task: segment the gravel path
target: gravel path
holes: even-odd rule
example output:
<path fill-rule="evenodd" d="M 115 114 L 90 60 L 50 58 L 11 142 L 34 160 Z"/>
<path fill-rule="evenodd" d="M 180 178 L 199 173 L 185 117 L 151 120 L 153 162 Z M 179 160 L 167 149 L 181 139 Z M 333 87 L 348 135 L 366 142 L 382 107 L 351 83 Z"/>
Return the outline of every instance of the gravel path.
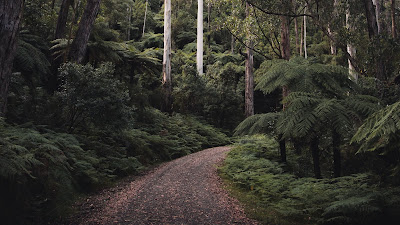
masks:
<path fill-rule="evenodd" d="M 138 177 L 122 186 L 106 190 L 94 197 L 88 198 L 84 204 L 80 206 L 83 210 L 83 214 L 76 218 L 78 224 L 196 224 L 257 224 L 256 222 L 247 218 L 236 200 L 230 197 L 226 191 L 221 188 L 223 184 L 217 174 L 217 164 L 221 162 L 229 151 L 229 147 L 218 147 L 201 151 L 164 164 L 142 176 Z"/>

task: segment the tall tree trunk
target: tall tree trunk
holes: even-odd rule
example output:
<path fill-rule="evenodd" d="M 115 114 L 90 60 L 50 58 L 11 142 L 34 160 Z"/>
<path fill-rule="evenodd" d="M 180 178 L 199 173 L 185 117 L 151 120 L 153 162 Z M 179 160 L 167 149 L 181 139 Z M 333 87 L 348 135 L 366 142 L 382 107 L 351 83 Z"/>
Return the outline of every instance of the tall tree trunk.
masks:
<path fill-rule="evenodd" d="M 331 55 L 337 55 L 337 49 L 336 44 L 334 40 L 335 38 L 335 34 L 331 29 L 331 24 L 332 23 L 328 22 L 328 26 L 327 29 L 329 36 L 334 38 L 330 39 L 330 45 Z M 334 0 L 333 5 L 333 11 L 332 16 L 333 18 L 337 18 L 338 16 L 338 9 L 337 11 L 338 0 Z"/>
<path fill-rule="evenodd" d="M 287 16 L 280 16 L 281 22 L 281 54 L 283 59 L 285 60 L 289 60 L 291 55 L 290 50 L 290 39 L 289 24 L 289 20 Z M 280 139 L 280 150 L 281 160 L 282 162 L 286 162 L 286 140 L 281 138 Z M 283 86 L 282 89 L 282 98 L 284 98 L 288 96 L 289 92 L 289 90 L 287 86 Z M 283 108 L 284 111 L 286 109 L 286 105 L 284 103 Z"/>
<path fill-rule="evenodd" d="M 207 39 L 208 47 L 208 51 L 211 52 L 211 9 L 212 7 L 210 2 L 208 2 L 207 13 L 207 18 L 208 32 Z"/>
<path fill-rule="evenodd" d="M 162 108 L 163 111 L 167 112 L 171 112 L 172 110 L 172 89 L 171 66 L 171 0 L 164 0 L 164 43 L 163 66 L 163 79 L 162 84 L 164 95 L 164 100 Z"/>
<path fill-rule="evenodd" d="M 332 40 L 330 40 L 330 49 L 331 55 L 336 55 L 337 53 L 337 49 L 334 41 Z M 328 26 L 327 30 L 329 34 L 329 35 L 334 36 L 334 34 L 330 27 L 330 25 L 328 22 Z"/>
<path fill-rule="evenodd" d="M 350 12 L 349 7 L 350 7 L 348 4 L 346 11 L 346 27 L 350 33 L 351 32 L 354 31 L 353 22 L 352 24 Z M 350 60 L 349 58 L 348 61 L 349 75 L 356 83 L 358 80 L 358 74 L 355 69 L 353 65 Z M 353 58 L 356 58 L 356 50 L 355 48 L 349 40 L 347 43 L 347 51 L 349 55 Z"/>
<path fill-rule="evenodd" d="M 333 157 L 334 161 L 334 177 L 340 177 L 341 175 L 341 163 L 340 144 L 340 136 L 338 132 L 337 131 L 333 131 L 332 138 Z"/>
<path fill-rule="evenodd" d="M 100 7 L 101 0 L 87 0 L 87 4 L 84 12 L 80 21 L 78 29 L 74 39 L 71 45 L 71 48 L 69 53 L 69 57 L 71 61 L 78 63 L 82 62 L 86 53 L 88 41 L 96 18 Z"/>
<path fill-rule="evenodd" d="M 392 36 L 394 39 L 397 38 L 396 22 L 395 13 L 396 15 L 395 8 L 395 0 L 391 0 L 391 30 Z"/>
<path fill-rule="evenodd" d="M 296 48 L 296 52 L 298 53 L 302 52 L 300 50 L 301 47 L 300 46 L 299 36 L 298 27 L 297 17 L 295 17 L 294 20 L 295 37 Z"/>
<path fill-rule="evenodd" d="M 320 152 L 319 147 L 319 141 L 318 137 L 313 137 L 311 141 L 310 146 L 311 151 L 313 160 L 314 172 L 315 178 L 320 179 L 322 178 L 321 173 L 320 165 L 319 152 Z"/>
<path fill-rule="evenodd" d="M 378 52 L 380 48 L 379 37 L 378 27 L 376 17 L 376 13 L 372 0 L 364 0 L 365 12 L 365 13 L 367 20 L 369 37 L 373 45 L 375 63 L 376 65 L 376 75 L 375 77 L 379 80 L 383 81 L 386 80 L 383 61 L 381 56 L 376 52 Z"/>
<path fill-rule="evenodd" d="M 307 20 L 306 16 L 303 17 L 304 23 L 304 34 L 303 36 L 304 40 L 303 45 L 304 43 L 304 56 L 307 60 L 308 57 L 307 52 L 307 22 L 306 18 Z M 308 13 L 307 12 L 307 7 L 305 7 L 304 10 L 304 14 Z"/>
<path fill-rule="evenodd" d="M 127 9 L 127 15 L 126 20 L 127 18 L 127 25 L 128 23 L 126 30 L 126 39 L 128 42 L 131 38 L 131 27 L 132 11 L 132 6 L 128 6 Z M 144 30 L 144 27 L 143 28 Z"/>
<path fill-rule="evenodd" d="M 300 47 L 299 52 L 300 56 L 303 56 L 303 52 L 304 38 L 303 39 L 304 31 L 304 24 L 303 22 L 299 23 L 301 24 L 300 33 Z"/>
<path fill-rule="evenodd" d="M 142 37 L 144 37 L 145 33 L 146 21 L 147 17 L 148 5 L 148 0 L 146 0 L 145 7 L 145 12 L 144 19 L 143 28 Z M 131 6 L 130 9 L 132 10 Z"/>
<path fill-rule="evenodd" d="M 62 0 L 58 17 L 55 34 L 55 39 L 58 39 L 65 38 L 66 32 L 66 26 L 68 17 L 69 9 L 70 6 L 73 1 L 74 0 Z"/>
<path fill-rule="evenodd" d="M 203 74 L 203 49 L 204 45 L 203 38 L 203 0 L 198 0 L 198 6 L 197 25 L 197 58 L 196 56 L 197 62 L 197 70 L 200 76 L 201 75 Z"/>
<path fill-rule="evenodd" d="M 381 9 L 379 0 L 372 0 L 373 2 L 374 7 L 375 5 L 375 15 L 376 19 L 377 27 L 378 34 L 382 33 L 381 32 L 380 14 Z"/>
<path fill-rule="evenodd" d="M 249 36 L 248 39 L 247 43 L 248 47 L 246 47 L 246 52 L 247 54 L 245 64 L 245 114 L 246 118 L 250 116 L 254 115 L 254 84 L 253 69 L 254 65 L 253 52 L 251 48 L 253 47 L 253 42 Z M 246 17 L 250 17 L 250 6 L 247 2 L 246 5 Z"/>
<path fill-rule="evenodd" d="M 7 109 L 7 100 L 9 87 L 12 71 L 13 61 L 14 59 L 17 41 L 17 36 L 20 24 L 24 4 L 24 0 L 9 0 L 5 1 L 0 1 L 0 117 L 4 117 L 6 113 Z"/>

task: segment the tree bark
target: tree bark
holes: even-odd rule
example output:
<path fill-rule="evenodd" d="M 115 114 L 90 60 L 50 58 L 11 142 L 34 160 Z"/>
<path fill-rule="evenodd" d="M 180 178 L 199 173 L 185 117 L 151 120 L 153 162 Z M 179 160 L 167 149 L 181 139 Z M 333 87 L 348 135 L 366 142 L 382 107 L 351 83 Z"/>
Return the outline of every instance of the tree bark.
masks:
<path fill-rule="evenodd" d="M 376 19 L 377 27 L 378 34 L 382 33 L 381 32 L 380 14 L 380 4 L 379 0 L 373 0 L 373 4 L 375 7 L 375 15 Z"/>
<path fill-rule="evenodd" d="M 334 177 L 340 177 L 341 175 L 341 162 L 340 143 L 340 136 L 338 132 L 337 131 L 333 131 L 332 138 L 333 157 L 334 161 Z"/>
<path fill-rule="evenodd" d="M 376 67 L 376 73 L 375 77 L 379 80 L 383 81 L 386 80 L 383 61 L 381 57 L 376 53 L 379 51 L 380 47 L 379 38 L 379 34 L 376 16 L 376 12 L 374 8 L 373 2 L 370 0 L 364 0 L 365 12 L 366 18 L 367 20 L 369 37 L 373 45 L 374 56 Z"/>
<path fill-rule="evenodd" d="M 301 24 L 300 33 L 300 47 L 299 52 L 300 56 L 303 56 L 303 46 L 304 42 L 303 44 L 304 40 L 303 36 L 304 32 L 304 23 L 299 23 Z"/>
<path fill-rule="evenodd" d="M 304 36 L 303 34 L 304 42 L 304 56 L 307 60 L 308 57 L 307 52 L 307 39 L 306 41 L 307 37 L 307 22 L 306 18 L 307 20 L 306 16 L 303 17 L 304 23 Z M 304 10 L 304 14 L 308 13 L 307 12 L 307 7 L 305 7 Z"/>
<path fill-rule="evenodd" d="M 349 58 L 348 61 L 349 75 L 356 83 L 358 80 L 358 74 Z M 346 10 L 346 27 L 350 32 L 354 31 L 354 28 L 351 21 L 351 17 L 349 7 L 350 7 L 348 4 L 348 8 Z M 347 51 L 351 58 L 355 58 L 356 56 L 356 50 L 355 48 L 349 40 L 347 43 Z"/>
<path fill-rule="evenodd" d="M 300 43 L 299 38 L 298 25 L 297 18 L 298 17 L 294 18 L 294 23 L 295 35 L 296 51 L 296 52 L 300 53 Z"/>
<path fill-rule="evenodd" d="M 24 4 L 24 0 L 9 0 L 7 1 L 0 1 L 0 117 L 4 117 L 6 113 L 7 109 L 7 102 L 9 86 L 12 72 L 12 68 L 15 55 L 16 46 L 17 42 L 17 36 L 20 24 Z"/>
<path fill-rule="evenodd" d="M 87 0 L 87 4 L 79 24 L 78 30 L 72 43 L 71 48 L 69 54 L 69 59 L 74 62 L 78 63 L 82 63 L 83 60 L 86 53 L 88 41 L 96 18 L 100 7 L 101 0 Z"/>
<path fill-rule="evenodd" d="M 163 76 L 162 87 L 164 96 L 164 100 L 162 108 L 163 111 L 167 112 L 171 112 L 172 110 L 172 89 L 171 66 L 171 0 L 164 0 L 164 43 L 163 66 Z"/>
<path fill-rule="evenodd" d="M 55 34 L 55 39 L 58 39 L 65 38 L 66 32 L 66 26 L 68 17 L 69 9 L 70 6 L 73 1 L 74 0 L 62 0 L 58 17 L 58 19 Z"/>
<path fill-rule="evenodd" d="M 394 39 L 397 38 L 396 22 L 395 13 L 396 13 L 395 10 L 395 0 L 391 0 L 391 23 L 392 21 L 391 26 L 391 30 L 392 36 Z"/>
<path fill-rule="evenodd" d="M 197 51 L 196 56 L 197 66 L 197 70 L 200 76 L 201 75 L 203 74 L 203 49 L 204 45 L 203 36 L 203 0 L 198 0 L 198 6 L 197 25 Z"/>
<path fill-rule="evenodd" d="M 246 118 L 250 116 L 254 115 L 254 78 L 253 73 L 254 61 L 252 47 L 253 49 L 253 42 L 249 36 L 248 38 L 247 45 L 246 50 L 247 56 L 246 54 L 245 69 L 245 114 Z M 246 5 L 246 17 L 250 16 L 249 10 L 250 12 L 250 6 L 247 2 Z"/>
<path fill-rule="evenodd" d="M 142 37 L 144 37 L 145 33 L 146 21 L 147 17 L 148 5 L 148 0 L 146 0 L 145 7 L 145 12 L 144 19 L 143 28 Z M 130 12 L 132 12 L 132 7 L 130 7 Z M 130 20 L 129 18 L 129 20 L 129 26 L 131 21 Z M 131 15 L 129 15 L 129 17 L 130 19 L 131 17 Z M 129 27 L 129 31 L 130 33 L 130 29 Z"/>
<path fill-rule="evenodd" d="M 314 172 L 315 178 L 320 179 L 322 178 L 321 173 L 320 165 L 319 154 L 320 150 L 319 149 L 319 141 L 318 137 L 313 137 L 311 141 L 310 146 L 311 151 L 313 160 Z"/>

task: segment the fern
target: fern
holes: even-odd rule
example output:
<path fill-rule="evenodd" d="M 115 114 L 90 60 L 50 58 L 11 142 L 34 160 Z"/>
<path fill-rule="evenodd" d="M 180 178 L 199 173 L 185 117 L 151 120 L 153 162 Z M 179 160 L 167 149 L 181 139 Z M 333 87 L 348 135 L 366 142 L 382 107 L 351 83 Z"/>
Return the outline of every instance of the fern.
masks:
<path fill-rule="evenodd" d="M 387 147 L 393 151 L 398 151 L 398 142 L 396 142 L 400 136 L 400 102 L 397 102 L 376 112 L 369 117 L 367 119 L 352 138 L 352 142 L 362 143 L 359 149 L 359 152 L 372 151 Z"/>
<path fill-rule="evenodd" d="M 251 116 L 247 118 L 243 121 L 235 128 L 235 132 L 234 134 L 235 136 L 247 134 L 251 135 L 252 134 L 256 134 L 272 132 L 275 130 L 275 125 L 281 113 L 267 113 L 265 114 L 258 114 Z"/>

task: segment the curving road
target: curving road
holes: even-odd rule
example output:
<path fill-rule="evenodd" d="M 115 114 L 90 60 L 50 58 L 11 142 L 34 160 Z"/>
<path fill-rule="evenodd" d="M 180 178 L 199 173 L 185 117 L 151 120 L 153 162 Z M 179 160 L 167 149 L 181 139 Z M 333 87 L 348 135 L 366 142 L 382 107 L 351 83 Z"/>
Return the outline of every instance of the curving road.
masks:
<path fill-rule="evenodd" d="M 106 190 L 94 197 L 86 199 L 85 203 L 80 206 L 84 213 L 74 220 L 79 224 L 197 224 L 257 224 L 256 222 L 247 218 L 236 200 L 231 198 L 225 190 L 221 188 L 223 184 L 217 174 L 217 164 L 223 160 L 230 148 L 226 146 L 208 149 L 180 158 L 162 165 L 143 176 L 138 177 L 122 186 Z"/>

